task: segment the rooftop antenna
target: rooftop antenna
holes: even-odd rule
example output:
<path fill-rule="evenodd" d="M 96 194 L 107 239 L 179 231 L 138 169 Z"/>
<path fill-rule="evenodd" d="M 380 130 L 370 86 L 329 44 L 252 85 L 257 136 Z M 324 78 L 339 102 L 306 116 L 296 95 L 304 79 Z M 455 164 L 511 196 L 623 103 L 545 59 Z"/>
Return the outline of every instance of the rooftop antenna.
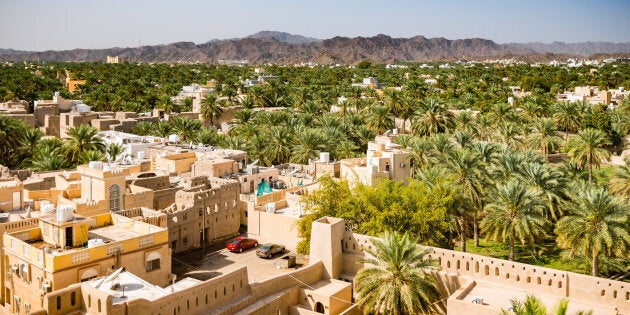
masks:
<path fill-rule="evenodd" d="M 106 277 L 105 277 L 97 283 L 94 287 L 97 289 L 104 283 L 112 280 L 116 277 L 122 272 L 125 271 L 125 267 L 122 267 L 117 270 L 110 275 Z"/>

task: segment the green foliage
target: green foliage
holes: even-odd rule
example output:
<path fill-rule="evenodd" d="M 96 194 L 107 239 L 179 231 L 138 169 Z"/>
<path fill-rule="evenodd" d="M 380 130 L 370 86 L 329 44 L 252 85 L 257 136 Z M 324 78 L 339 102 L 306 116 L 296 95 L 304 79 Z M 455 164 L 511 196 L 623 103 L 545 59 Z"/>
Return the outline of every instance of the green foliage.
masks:
<path fill-rule="evenodd" d="M 357 68 L 362 69 L 367 69 L 371 67 L 372 65 L 373 64 L 370 61 L 366 60 L 363 61 L 362 61 L 357 64 Z"/>
<path fill-rule="evenodd" d="M 386 232 L 381 239 L 372 240 L 375 249 L 364 249 L 369 256 L 361 260 L 367 267 L 360 269 L 355 278 L 358 298 L 357 303 L 361 306 L 364 314 L 419 314 L 437 310 L 433 305 L 439 296 L 435 282 L 428 271 L 436 268 L 432 261 L 424 258 L 429 252 L 418 247 L 416 241 L 410 237 L 408 233 Z"/>
<path fill-rule="evenodd" d="M 568 249 L 572 255 L 578 253 L 591 259 L 592 276 L 599 276 L 599 261 L 601 257 L 625 257 L 630 250 L 630 233 L 628 229 L 630 210 L 629 206 L 612 195 L 604 188 L 583 185 L 575 188 L 576 194 L 569 214 L 558 221 L 556 228 L 556 232 L 558 236 L 558 245 L 563 248 Z"/>
<path fill-rule="evenodd" d="M 372 186 L 358 184 L 352 187 L 346 180 L 336 181 L 330 178 L 325 177 L 320 180 L 321 189 L 314 192 L 304 199 L 305 206 L 307 213 L 298 223 L 299 234 L 303 238 L 300 248 L 305 251 L 310 240 L 310 229 L 313 221 L 323 216 L 331 216 L 345 219 L 348 229 L 357 233 L 369 235 L 379 235 L 386 231 L 407 232 L 423 244 L 438 246 L 448 246 L 449 232 L 449 225 L 446 218 L 448 209 L 453 205 L 454 199 L 452 188 L 444 183 L 440 183 L 430 186 L 418 180 L 410 179 L 407 185 L 402 183 L 383 180 Z"/>
<path fill-rule="evenodd" d="M 555 315 L 566 315 L 568 307 L 569 301 L 568 299 L 564 298 L 560 300 L 551 313 L 547 313 L 547 309 L 541 300 L 532 294 L 528 294 L 525 299 L 526 300 L 521 301 L 517 299 L 510 299 L 511 306 L 509 310 L 502 309 L 502 315 L 546 315 L 550 314 Z M 580 310 L 574 314 L 579 315 L 591 315 L 594 311 L 584 311 Z"/>

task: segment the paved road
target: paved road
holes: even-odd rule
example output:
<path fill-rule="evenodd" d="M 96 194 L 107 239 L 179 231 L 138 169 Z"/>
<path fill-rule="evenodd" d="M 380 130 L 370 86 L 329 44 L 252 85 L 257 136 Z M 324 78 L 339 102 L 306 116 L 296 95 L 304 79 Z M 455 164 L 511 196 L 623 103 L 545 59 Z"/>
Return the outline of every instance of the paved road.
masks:
<path fill-rule="evenodd" d="M 204 281 L 230 272 L 247 265 L 249 282 L 259 282 L 277 275 L 287 273 L 295 270 L 295 268 L 278 268 L 276 265 L 284 255 L 278 255 L 271 259 L 263 259 L 256 256 L 255 253 L 256 249 L 252 248 L 241 253 L 233 253 L 222 247 L 215 246 L 206 250 L 206 254 L 202 255 L 202 250 L 188 252 L 183 254 L 174 255 L 172 258 L 172 273 L 177 274 L 177 280 L 189 277 Z"/>

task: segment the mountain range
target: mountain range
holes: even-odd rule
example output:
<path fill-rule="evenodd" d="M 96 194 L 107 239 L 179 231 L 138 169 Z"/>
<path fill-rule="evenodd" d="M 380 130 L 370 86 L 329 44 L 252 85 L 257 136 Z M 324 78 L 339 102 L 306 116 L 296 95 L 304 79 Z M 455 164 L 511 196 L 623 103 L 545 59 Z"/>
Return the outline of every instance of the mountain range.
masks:
<path fill-rule="evenodd" d="M 227 61 L 246 60 L 251 64 L 274 63 L 287 64 L 305 62 L 315 62 L 321 64 L 354 64 L 364 60 L 380 63 L 391 63 L 405 61 L 446 61 L 466 59 L 471 60 L 481 60 L 501 58 L 514 58 L 529 61 L 561 60 L 573 56 L 588 56 L 594 54 L 630 54 L 630 43 L 587 42 L 570 44 L 559 42 L 549 44 L 537 43 L 520 43 L 498 44 L 490 40 L 478 38 L 449 40 L 444 38 L 427 38 L 421 35 L 409 38 L 395 38 L 381 34 L 371 37 L 335 37 L 324 40 L 281 32 L 263 31 L 246 37 L 223 40 L 212 40 L 205 43 L 181 42 L 171 44 L 123 48 L 93 49 L 78 49 L 58 51 L 29 52 L 10 49 L 0 49 L 0 61 L 105 61 L 107 56 L 119 56 L 128 62 L 163 62 L 167 63 L 188 62 L 201 62 L 218 63 Z"/>

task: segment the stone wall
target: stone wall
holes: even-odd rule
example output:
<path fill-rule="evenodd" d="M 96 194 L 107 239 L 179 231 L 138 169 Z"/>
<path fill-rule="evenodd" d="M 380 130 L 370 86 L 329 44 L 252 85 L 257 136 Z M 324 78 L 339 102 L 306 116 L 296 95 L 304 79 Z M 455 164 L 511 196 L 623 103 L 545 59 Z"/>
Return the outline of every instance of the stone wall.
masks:
<path fill-rule="evenodd" d="M 564 297 L 581 301 L 583 303 L 598 307 L 609 308 L 614 307 L 621 311 L 630 312 L 630 285 L 624 282 L 536 266 L 479 255 L 433 247 L 426 247 L 429 251 L 427 258 L 435 260 L 443 272 L 469 278 L 479 282 L 491 283 L 499 287 L 503 286 L 555 297 L 559 300 Z M 344 273 L 355 274 L 363 266 L 356 262 L 363 257 L 363 248 L 373 248 L 371 237 L 350 232 L 346 232 L 342 240 Z"/>

